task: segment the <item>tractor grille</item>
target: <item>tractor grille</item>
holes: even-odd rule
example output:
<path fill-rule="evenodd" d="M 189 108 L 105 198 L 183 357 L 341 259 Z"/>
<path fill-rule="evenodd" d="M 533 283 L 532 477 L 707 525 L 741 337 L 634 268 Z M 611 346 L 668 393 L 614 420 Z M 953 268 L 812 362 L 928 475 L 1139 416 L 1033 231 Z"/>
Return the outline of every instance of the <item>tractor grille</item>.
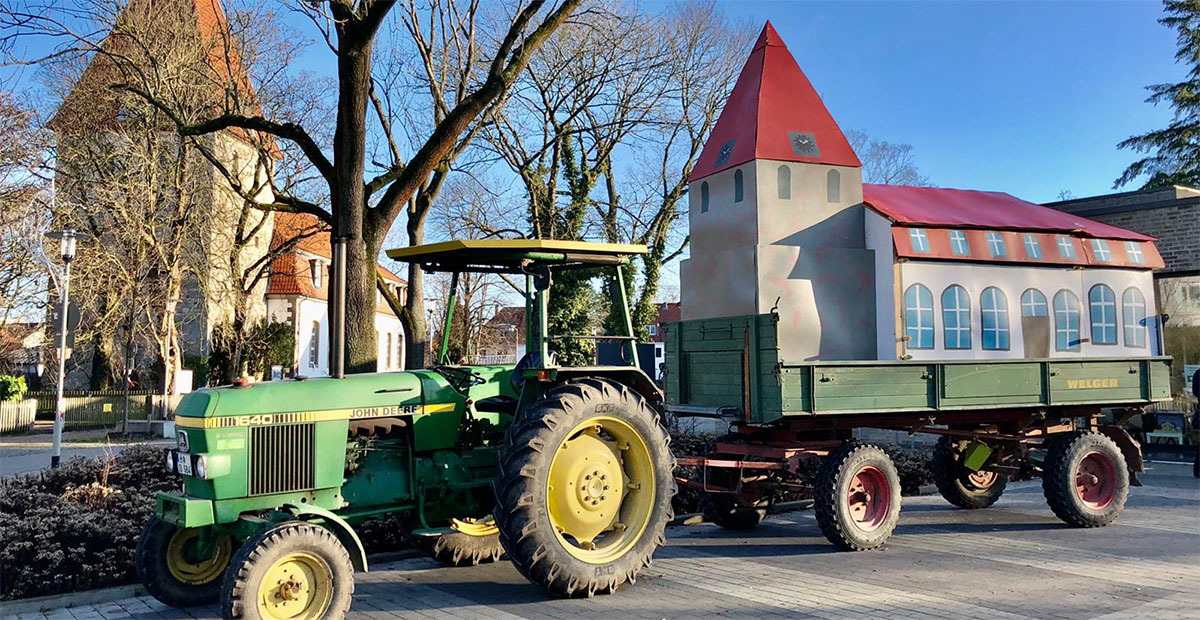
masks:
<path fill-rule="evenodd" d="M 254 427 L 250 428 L 249 477 L 249 495 L 259 495 L 311 489 L 314 485 L 314 436 L 315 424 L 294 424 L 278 426 Z"/>

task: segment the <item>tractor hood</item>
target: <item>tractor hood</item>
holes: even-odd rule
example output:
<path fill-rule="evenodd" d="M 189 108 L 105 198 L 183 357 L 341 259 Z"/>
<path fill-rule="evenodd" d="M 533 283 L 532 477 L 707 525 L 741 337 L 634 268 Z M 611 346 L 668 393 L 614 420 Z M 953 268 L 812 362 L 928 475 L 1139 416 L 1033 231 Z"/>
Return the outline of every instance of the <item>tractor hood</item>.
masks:
<path fill-rule="evenodd" d="M 280 423 L 314 421 L 325 418 L 351 419 L 423 413 L 422 377 L 413 371 L 348 375 L 343 379 L 319 378 L 265 382 L 245 385 L 201 389 L 184 396 L 176 409 L 176 418 L 215 418 L 255 416 L 282 416 L 264 423 Z M 207 424 L 203 426 L 241 426 L 241 421 L 229 420 L 229 423 Z"/>

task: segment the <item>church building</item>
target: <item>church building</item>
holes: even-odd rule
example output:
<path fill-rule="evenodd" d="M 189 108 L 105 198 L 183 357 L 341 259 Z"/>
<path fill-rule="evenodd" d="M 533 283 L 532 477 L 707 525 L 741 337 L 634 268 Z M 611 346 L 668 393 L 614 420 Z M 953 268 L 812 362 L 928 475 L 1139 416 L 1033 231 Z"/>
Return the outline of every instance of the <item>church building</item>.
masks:
<path fill-rule="evenodd" d="M 770 23 L 761 32 L 689 179 L 691 256 L 680 265 L 683 320 L 778 312 L 781 358 L 792 361 L 825 360 L 965 359 L 1142 356 L 1160 353 L 1152 270 L 1164 267 L 1152 237 L 1027 202 L 1002 192 L 864 184 L 859 159 L 829 111 Z"/>

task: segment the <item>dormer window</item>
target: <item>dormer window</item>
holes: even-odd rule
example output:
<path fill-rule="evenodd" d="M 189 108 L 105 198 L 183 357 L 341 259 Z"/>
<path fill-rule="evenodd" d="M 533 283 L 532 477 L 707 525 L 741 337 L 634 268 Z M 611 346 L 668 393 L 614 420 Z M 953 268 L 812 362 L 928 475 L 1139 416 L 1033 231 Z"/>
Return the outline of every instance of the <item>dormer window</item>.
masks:
<path fill-rule="evenodd" d="M 917 228 L 909 229 L 911 243 L 914 252 L 924 253 L 928 253 L 930 248 L 926 232 L 924 229 Z"/>
<path fill-rule="evenodd" d="M 993 258 L 1002 258 L 1006 257 L 1007 253 L 1005 241 L 1001 233 L 993 231 L 989 231 L 985 234 L 990 253 Z"/>
<path fill-rule="evenodd" d="M 318 289 L 322 288 L 323 284 L 322 280 L 323 268 L 321 261 L 314 259 L 308 261 L 309 263 L 310 276 L 313 286 Z"/>
<path fill-rule="evenodd" d="M 1023 240 L 1027 258 L 1032 259 L 1042 259 L 1042 253 L 1038 239 L 1035 235 L 1029 234 L 1025 234 Z"/>
<path fill-rule="evenodd" d="M 1076 256 L 1074 246 L 1069 237 L 1061 235 L 1057 237 L 1056 244 L 1058 248 L 1059 256 L 1062 259 L 1074 259 Z"/>
<path fill-rule="evenodd" d="M 1111 251 L 1106 240 L 1100 239 L 1092 239 L 1092 247 L 1096 260 L 1103 262 L 1109 262 L 1112 260 Z"/>
<path fill-rule="evenodd" d="M 1144 264 L 1144 254 L 1137 242 L 1129 241 L 1125 245 L 1126 253 L 1131 264 Z"/>
<path fill-rule="evenodd" d="M 953 230 L 949 232 L 949 238 L 953 254 L 957 256 L 968 256 L 970 253 L 969 242 L 964 230 Z"/>

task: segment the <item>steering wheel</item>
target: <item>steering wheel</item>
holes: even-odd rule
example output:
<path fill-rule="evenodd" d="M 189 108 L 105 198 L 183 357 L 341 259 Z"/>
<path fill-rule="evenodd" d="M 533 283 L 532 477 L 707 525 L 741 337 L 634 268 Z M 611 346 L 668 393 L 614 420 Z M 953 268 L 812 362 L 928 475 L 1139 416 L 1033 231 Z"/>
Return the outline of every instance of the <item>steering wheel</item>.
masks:
<path fill-rule="evenodd" d="M 446 378 L 449 383 L 458 391 L 463 391 L 475 385 L 481 385 L 487 382 L 480 374 L 468 368 L 462 367 L 442 365 L 435 365 L 431 369 Z"/>

